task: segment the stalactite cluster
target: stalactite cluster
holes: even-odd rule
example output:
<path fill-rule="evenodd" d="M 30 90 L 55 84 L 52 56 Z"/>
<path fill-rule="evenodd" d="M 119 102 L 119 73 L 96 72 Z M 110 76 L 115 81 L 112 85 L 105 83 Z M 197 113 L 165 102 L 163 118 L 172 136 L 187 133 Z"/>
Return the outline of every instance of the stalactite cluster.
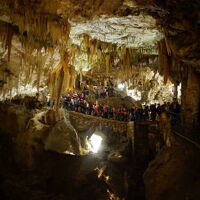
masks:
<path fill-rule="evenodd" d="M 9 6 L 15 8 L 13 13 L 9 12 L 10 19 L 16 27 L 7 24 L 7 28 L 3 31 L 4 42 L 8 52 L 7 54 L 9 63 L 7 68 L 13 77 L 8 80 L 2 79 L 5 82 L 0 90 L 5 96 L 8 92 L 12 93 L 9 88 L 13 88 L 17 90 L 22 86 L 30 84 L 39 91 L 40 85 L 44 83 L 43 77 L 48 74 L 50 74 L 49 82 L 52 98 L 57 105 L 59 97 L 64 88 L 68 89 L 72 88 L 75 75 L 73 65 L 82 78 L 84 71 L 91 70 L 93 73 L 97 67 L 98 72 L 104 71 L 104 75 L 108 76 L 114 70 L 119 69 L 123 71 L 122 76 L 123 80 L 129 78 L 133 72 L 133 66 L 144 66 L 149 64 L 149 60 L 156 55 L 155 48 L 142 48 L 136 49 L 101 41 L 91 38 L 86 34 L 84 34 L 81 45 L 70 44 L 68 38 L 70 30 L 70 26 L 67 20 L 58 15 L 53 15 L 49 13 L 39 12 L 33 9 L 34 3 L 30 2 L 27 0 L 15 0 L 10 2 Z M 20 64 L 18 64 L 18 70 L 13 66 L 17 64 L 13 62 L 10 54 L 12 47 L 12 38 L 17 35 L 22 45 L 22 50 L 18 53 L 18 57 L 20 57 Z M 61 62 L 54 68 L 54 63 L 49 62 L 54 54 L 52 49 L 56 47 L 60 48 L 60 54 L 64 54 L 61 52 L 69 52 L 66 56 L 61 56 Z M 20 8 L 20 15 L 18 12 L 18 8 Z M 38 5 L 42 2 L 38 1 Z"/>
<path fill-rule="evenodd" d="M 44 77 L 50 73 L 47 71 L 55 66 L 49 64 L 49 60 L 53 57 L 54 53 L 52 49 L 59 48 L 61 52 L 67 49 L 68 36 L 70 31 L 70 26 L 66 20 L 58 19 L 58 17 L 54 17 L 47 14 L 38 14 L 34 9 L 30 7 L 30 9 L 21 10 L 20 14 L 15 12 L 9 14 L 11 20 L 15 26 L 14 26 L 9 23 L 0 22 L 0 27 L 1 34 L 0 39 L 0 45 L 6 49 L 1 55 L 1 60 L 6 61 L 0 63 L 1 66 L 0 71 L 1 76 L 0 79 L 0 94 L 1 98 L 11 97 L 19 91 L 20 87 L 24 87 L 30 84 L 32 88 L 36 88 L 39 92 L 40 85 L 45 84 Z M 15 37 L 15 44 L 16 42 L 19 49 L 14 48 L 14 52 L 15 53 L 11 54 L 12 44 L 12 38 Z M 16 1 L 10 4 L 10 6 L 17 7 L 20 2 Z M 7 53 L 7 59 L 4 57 Z M 23 3 L 29 3 L 27 2 L 23 1 Z"/>
<path fill-rule="evenodd" d="M 75 66 L 79 66 L 80 70 L 81 69 L 85 68 L 82 66 L 87 65 L 90 70 L 91 68 L 91 73 L 96 72 L 96 73 L 105 72 L 104 75 L 107 76 L 114 70 L 116 71 L 116 67 L 120 67 L 123 72 L 121 76 L 126 79 L 132 74 L 133 70 L 133 66 L 149 66 L 151 62 L 157 67 L 157 62 L 155 62 L 157 57 L 157 48 L 128 48 L 125 46 L 118 46 L 115 44 L 104 42 L 94 39 L 90 38 L 88 35 L 84 34 L 83 36 L 83 40 L 80 46 L 76 45 L 72 45 L 71 50 L 71 63 Z M 83 54 L 88 56 L 84 59 L 77 59 L 78 57 L 80 58 Z"/>
<path fill-rule="evenodd" d="M 48 70 L 51 66 L 47 62 L 50 58 L 50 57 L 47 52 L 42 54 L 41 50 L 35 50 L 33 51 L 26 49 L 25 53 L 21 52 L 17 52 L 20 54 L 18 55 L 12 55 L 10 62 L 9 62 L 4 58 L 1 59 L 2 62 L 0 64 L 1 65 L 0 69 L 0 73 L 1 75 L 0 80 L 4 83 L 0 88 L 0 94 L 2 98 L 11 97 L 19 93 L 22 88 L 29 87 L 30 93 L 32 92 L 31 89 L 35 88 L 35 90 L 39 91 L 40 86 L 44 84 L 45 84 L 45 76 L 48 75 Z"/>

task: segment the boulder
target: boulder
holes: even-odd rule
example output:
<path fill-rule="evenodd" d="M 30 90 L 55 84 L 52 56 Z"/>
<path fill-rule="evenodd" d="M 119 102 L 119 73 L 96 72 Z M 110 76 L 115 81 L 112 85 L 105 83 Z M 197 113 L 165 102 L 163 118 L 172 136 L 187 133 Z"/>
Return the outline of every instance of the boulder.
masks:
<path fill-rule="evenodd" d="M 167 200 L 200 199 L 200 194 L 199 190 L 200 184 L 200 172 L 199 174 L 200 161 L 197 150 L 196 148 L 189 144 L 186 144 L 182 141 L 176 141 L 176 146 L 175 144 L 170 147 L 166 147 L 162 149 L 155 159 L 149 165 L 147 169 L 144 174 L 144 181 L 146 193 L 146 200 Z"/>

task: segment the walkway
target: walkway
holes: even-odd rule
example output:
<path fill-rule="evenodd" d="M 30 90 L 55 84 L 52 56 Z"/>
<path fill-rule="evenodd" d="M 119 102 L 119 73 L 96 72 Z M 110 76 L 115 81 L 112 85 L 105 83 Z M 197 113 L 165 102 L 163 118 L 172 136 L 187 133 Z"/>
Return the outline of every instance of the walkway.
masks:
<path fill-rule="evenodd" d="M 81 113 L 73 111 L 68 111 L 70 115 L 70 120 L 79 132 L 83 132 L 89 129 L 94 129 L 98 128 L 103 130 L 112 131 L 113 133 L 126 135 L 127 133 L 127 122 L 115 120 L 98 117 L 94 116 L 88 115 Z"/>

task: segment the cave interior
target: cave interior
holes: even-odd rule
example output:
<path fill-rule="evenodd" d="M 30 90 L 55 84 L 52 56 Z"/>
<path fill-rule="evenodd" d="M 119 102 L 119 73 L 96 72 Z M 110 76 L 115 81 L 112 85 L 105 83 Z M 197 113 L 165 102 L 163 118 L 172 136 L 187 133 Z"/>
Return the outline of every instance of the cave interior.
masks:
<path fill-rule="evenodd" d="M 200 0 L 192 0 L 66 0 L 0 0 L 0 199 L 5 200 L 120 200 L 200 200 L 200 160 L 199 156 L 200 142 Z M 173 105 L 175 100 L 180 109 L 176 113 L 164 110 L 153 119 L 151 109 L 147 118 L 138 120 L 132 116 L 131 110 L 141 110 L 152 105 Z M 87 105 L 87 101 L 93 102 L 93 111 L 76 108 L 72 103 L 66 106 L 63 100 L 72 94 L 81 93 L 85 90 L 89 91 L 83 102 Z M 128 115 L 125 121 L 121 114 L 101 115 L 95 111 L 96 106 L 106 105 L 115 110 L 126 107 Z M 95 91 L 100 91 L 104 88 L 109 92 L 97 97 Z"/>

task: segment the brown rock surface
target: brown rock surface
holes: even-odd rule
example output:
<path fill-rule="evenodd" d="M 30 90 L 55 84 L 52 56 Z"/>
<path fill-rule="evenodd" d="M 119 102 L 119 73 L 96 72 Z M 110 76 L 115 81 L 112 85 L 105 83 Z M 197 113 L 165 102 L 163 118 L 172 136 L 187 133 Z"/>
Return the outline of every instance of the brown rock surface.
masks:
<path fill-rule="evenodd" d="M 194 199 L 196 200 L 200 198 L 199 188 L 200 182 L 200 174 L 199 172 L 200 162 L 198 154 L 198 149 L 195 147 L 179 139 L 176 139 L 176 143 L 170 147 L 166 147 L 161 150 L 155 159 L 149 165 L 147 169 L 144 174 L 144 179 L 146 194 L 146 199 L 151 200 L 173 200 Z"/>

